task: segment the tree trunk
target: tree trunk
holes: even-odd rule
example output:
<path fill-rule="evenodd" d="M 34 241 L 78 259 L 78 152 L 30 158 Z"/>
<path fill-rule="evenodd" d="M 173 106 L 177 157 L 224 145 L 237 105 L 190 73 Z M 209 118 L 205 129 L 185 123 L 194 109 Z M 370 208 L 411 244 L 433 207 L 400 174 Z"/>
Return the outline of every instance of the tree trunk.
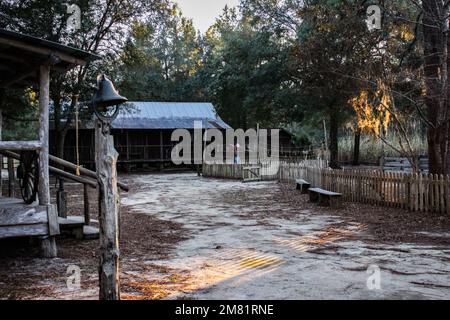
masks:
<path fill-rule="evenodd" d="M 337 169 L 341 168 L 339 164 L 338 155 L 338 138 L 339 122 L 337 118 L 338 117 L 332 116 L 330 120 L 329 146 L 330 156 L 330 167 L 336 169 Z"/>
<path fill-rule="evenodd" d="M 448 30 L 446 14 L 441 1 L 431 0 L 422 0 L 423 14 L 424 59 L 424 70 L 427 93 L 425 100 L 429 125 L 427 134 L 429 163 L 429 172 L 435 174 L 448 174 L 450 169 L 449 164 L 450 159 L 449 148 L 449 113 L 448 109 L 449 93 L 448 79 L 449 65 L 449 52 Z"/>
<path fill-rule="evenodd" d="M 360 148 L 360 144 L 361 132 L 358 128 L 354 135 L 354 140 L 353 159 L 353 165 L 358 166 L 359 164 Z"/>

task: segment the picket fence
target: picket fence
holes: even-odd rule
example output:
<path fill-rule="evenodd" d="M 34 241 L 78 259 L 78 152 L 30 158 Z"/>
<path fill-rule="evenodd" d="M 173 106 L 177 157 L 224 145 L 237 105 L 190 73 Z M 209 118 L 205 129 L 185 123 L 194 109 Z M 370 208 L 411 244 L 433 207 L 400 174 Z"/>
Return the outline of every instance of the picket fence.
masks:
<path fill-rule="evenodd" d="M 261 167 L 261 180 L 275 180 L 286 183 L 295 183 L 296 179 L 305 179 L 313 186 L 336 192 L 342 193 L 345 201 L 408 209 L 412 211 L 450 213 L 450 175 L 437 175 L 421 173 L 411 173 L 376 170 L 353 170 L 349 169 L 337 170 L 328 168 L 325 161 L 309 160 L 299 163 L 280 162 L 276 174 L 265 174 L 265 170 L 270 164 Z M 234 164 L 204 164 L 203 169 L 203 176 L 234 179 L 242 179 L 244 165 Z"/>

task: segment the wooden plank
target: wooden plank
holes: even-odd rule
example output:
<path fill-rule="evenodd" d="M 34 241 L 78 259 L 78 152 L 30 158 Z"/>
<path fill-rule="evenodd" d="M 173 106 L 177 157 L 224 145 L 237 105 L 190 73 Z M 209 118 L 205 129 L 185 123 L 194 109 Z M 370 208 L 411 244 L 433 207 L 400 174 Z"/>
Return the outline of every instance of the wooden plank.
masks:
<path fill-rule="evenodd" d="M 44 206 L 35 206 L 17 205 L 13 205 L 15 206 L 0 207 L 0 226 L 4 227 L 5 226 L 28 225 L 47 223 L 48 221 L 47 212 L 47 208 Z"/>
<path fill-rule="evenodd" d="M 97 188 L 97 183 L 96 181 L 78 176 L 53 167 L 49 167 L 50 172 L 57 175 L 76 182 L 83 184 L 88 185 L 93 188 Z"/>
<path fill-rule="evenodd" d="M 36 236 L 43 236 L 48 235 L 48 226 L 46 222 L 41 224 L 28 225 L 10 226 L 0 226 L 0 238 L 11 238 L 15 237 Z"/>
<path fill-rule="evenodd" d="M 70 169 L 76 172 L 77 168 L 78 167 L 74 164 L 68 161 L 59 158 L 52 155 L 49 155 L 49 160 L 52 162 Z M 80 172 L 81 174 L 94 179 L 97 179 L 97 173 L 95 172 L 82 167 L 79 167 Z M 120 182 L 118 182 L 118 186 L 123 190 L 125 191 L 129 191 L 129 187 L 126 185 Z"/>
<path fill-rule="evenodd" d="M 340 193 L 330 191 L 319 188 L 311 188 L 310 187 L 309 192 L 322 194 L 328 196 L 342 196 L 342 194 Z"/>
<path fill-rule="evenodd" d="M 0 141 L 0 150 L 12 150 L 16 151 L 21 150 L 37 150 L 41 149 L 42 145 L 40 141 Z"/>
<path fill-rule="evenodd" d="M 49 229 L 49 235 L 52 236 L 60 234 L 57 209 L 56 205 L 51 204 L 47 206 L 47 214 Z"/>

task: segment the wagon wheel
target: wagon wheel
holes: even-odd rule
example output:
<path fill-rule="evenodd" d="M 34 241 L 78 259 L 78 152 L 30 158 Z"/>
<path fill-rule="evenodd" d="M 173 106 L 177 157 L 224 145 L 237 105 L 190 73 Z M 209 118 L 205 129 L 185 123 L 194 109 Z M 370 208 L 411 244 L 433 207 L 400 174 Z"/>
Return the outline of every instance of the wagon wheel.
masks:
<path fill-rule="evenodd" d="M 32 204 L 36 199 L 37 190 L 38 186 L 38 176 L 39 178 L 38 169 L 38 165 L 37 154 L 33 151 L 25 151 L 21 153 L 20 162 L 19 166 L 17 170 L 17 175 L 20 182 L 21 195 L 26 204 Z"/>

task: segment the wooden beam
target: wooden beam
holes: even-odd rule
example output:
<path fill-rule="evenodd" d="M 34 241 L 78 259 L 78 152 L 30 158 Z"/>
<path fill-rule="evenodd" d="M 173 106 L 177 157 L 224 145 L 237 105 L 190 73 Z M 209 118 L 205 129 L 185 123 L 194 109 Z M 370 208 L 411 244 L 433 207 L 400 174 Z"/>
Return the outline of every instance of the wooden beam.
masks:
<path fill-rule="evenodd" d="M 76 172 L 77 167 L 75 164 L 52 155 L 49 155 L 49 160 L 54 163 L 64 167 L 72 170 Z M 95 172 L 82 167 L 80 167 L 80 172 L 81 174 L 94 179 L 97 179 L 97 173 Z M 118 186 L 123 190 L 128 192 L 130 188 L 126 185 L 120 182 L 118 182 Z"/>
<path fill-rule="evenodd" d="M 33 236 L 40 236 L 48 234 L 48 223 L 42 223 L 40 224 L 13 226 L 0 227 L 0 238 L 10 238 L 14 237 Z"/>
<path fill-rule="evenodd" d="M 3 181 L 2 177 L 3 163 L 3 155 L 0 155 L 0 197 L 3 196 Z M 2 141 L 2 137 L 3 121 L 3 112 L 4 111 L 0 110 L 0 142 Z M 2 99 L 1 97 L 0 100 Z M 0 102 L 1 104 L 1 100 Z"/>
<path fill-rule="evenodd" d="M 41 149 L 39 153 L 39 184 L 38 191 L 39 201 L 41 205 L 50 205 L 49 169 L 49 97 L 50 71 L 50 66 L 40 66 L 40 89 L 39 100 L 40 112 L 39 121 L 40 125 L 39 130 L 39 140 L 41 145 Z"/>
<path fill-rule="evenodd" d="M 39 99 L 39 108 L 40 112 L 39 119 L 39 139 L 41 146 L 39 154 L 39 171 L 38 192 L 39 204 L 49 207 L 51 203 L 49 177 L 49 161 L 48 157 L 49 153 L 49 97 L 50 75 L 50 65 L 41 65 L 40 69 L 39 90 L 40 88 Z M 57 256 L 56 240 L 54 234 L 58 230 L 54 230 L 55 232 L 50 232 L 51 226 L 57 217 L 56 208 L 51 209 L 53 210 L 48 210 L 49 231 L 49 235 L 42 238 L 40 242 L 42 256 L 48 258 L 53 258 Z"/>
<path fill-rule="evenodd" d="M 73 181 L 83 184 L 91 186 L 92 188 L 96 188 L 97 186 L 97 182 L 92 180 L 77 176 L 73 174 L 69 173 L 57 168 L 50 166 L 49 168 L 50 172 L 54 174 Z"/>
<path fill-rule="evenodd" d="M 86 184 L 94 188 L 98 187 L 97 186 L 97 182 L 86 178 L 77 176 L 73 174 L 69 173 L 57 168 L 50 166 L 49 167 L 49 171 L 54 174 L 75 182 Z M 20 160 L 20 155 L 16 153 L 9 151 L 4 150 L 0 150 L 0 154 L 1 154 L 9 158 Z"/>
<path fill-rule="evenodd" d="M 0 38 L 0 44 L 6 45 L 12 47 L 18 48 L 27 51 L 47 56 L 53 55 L 57 56 L 60 60 L 76 65 L 80 65 L 84 66 L 87 62 L 84 60 L 77 58 L 65 53 L 52 49 L 28 44 L 15 40 L 10 39 Z"/>
<path fill-rule="evenodd" d="M 119 210 L 120 202 L 119 193 L 117 187 L 117 172 L 116 167 L 119 154 L 114 148 L 114 139 L 104 127 L 106 125 L 96 119 L 95 123 L 96 155 L 96 163 L 99 188 L 99 209 L 100 237 L 100 254 L 99 277 L 100 286 L 99 295 L 100 300 L 120 300 L 119 261 L 120 252 L 119 247 Z"/>
<path fill-rule="evenodd" d="M 39 141 L 0 141 L 0 150 L 12 150 L 16 151 L 25 150 L 40 150 L 41 148 L 41 142 Z"/>

